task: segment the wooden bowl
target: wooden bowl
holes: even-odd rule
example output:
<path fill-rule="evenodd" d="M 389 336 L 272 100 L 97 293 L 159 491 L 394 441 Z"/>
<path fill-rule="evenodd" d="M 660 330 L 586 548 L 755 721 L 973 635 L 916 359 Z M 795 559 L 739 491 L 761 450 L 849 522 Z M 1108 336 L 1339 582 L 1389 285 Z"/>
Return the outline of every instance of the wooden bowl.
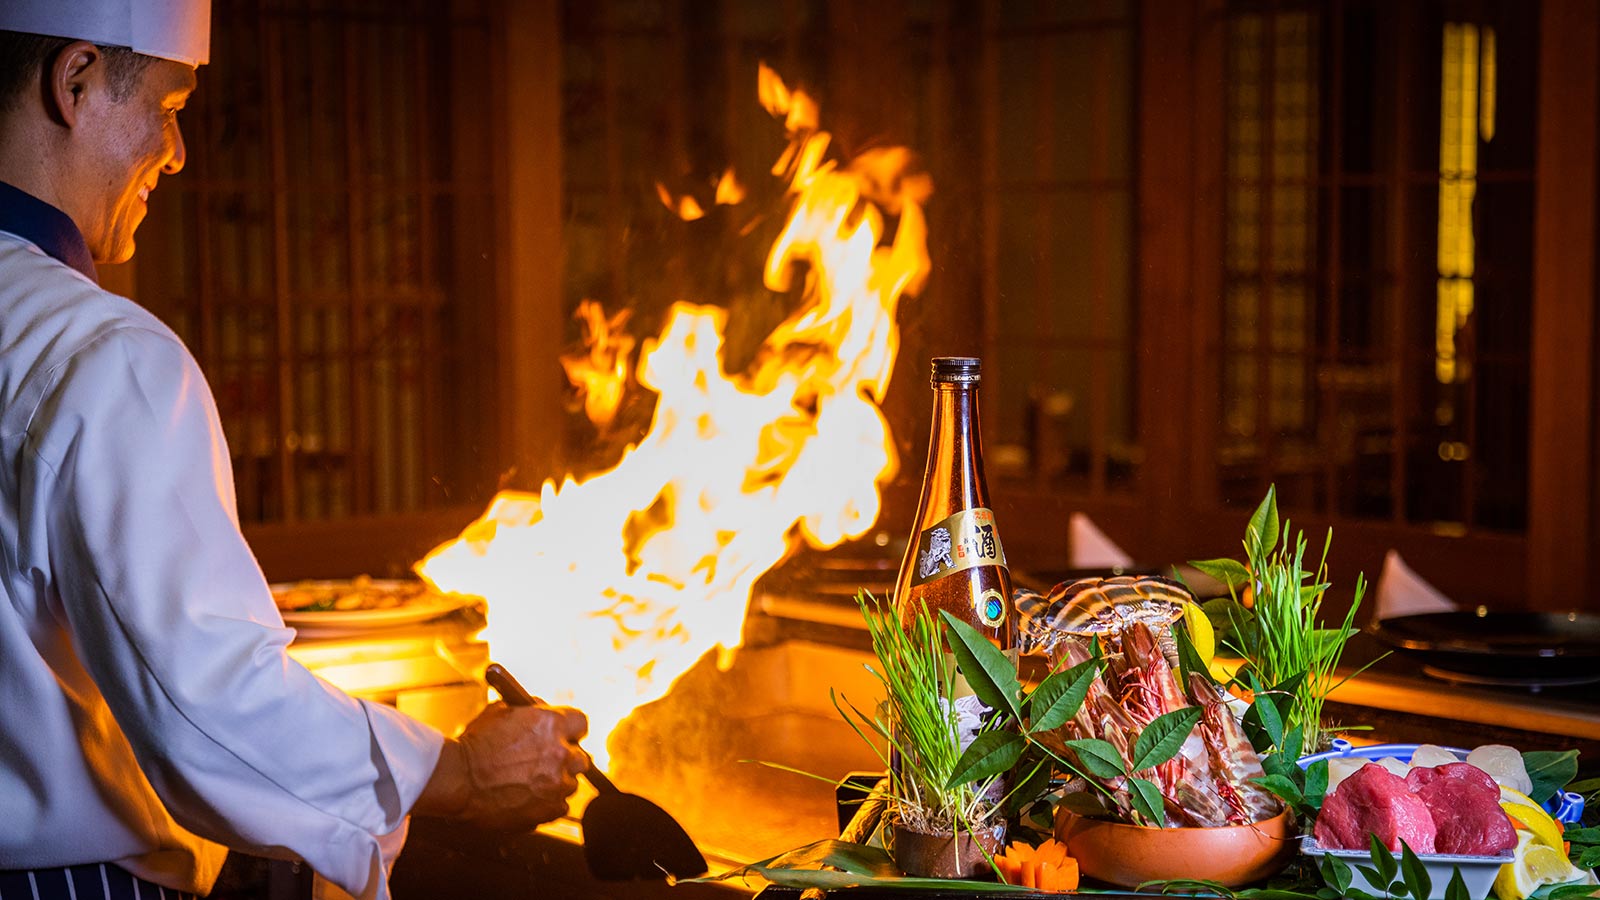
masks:
<path fill-rule="evenodd" d="M 1211 827 L 1153 828 L 1082 817 L 1065 809 L 1058 809 L 1054 825 L 1055 837 L 1067 845 L 1069 855 L 1077 858 L 1082 875 L 1130 889 L 1151 880 L 1196 879 L 1215 881 L 1232 889 L 1267 878 L 1286 867 L 1298 849 L 1296 822 L 1288 809 L 1272 818 L 1254 824 Z"/>

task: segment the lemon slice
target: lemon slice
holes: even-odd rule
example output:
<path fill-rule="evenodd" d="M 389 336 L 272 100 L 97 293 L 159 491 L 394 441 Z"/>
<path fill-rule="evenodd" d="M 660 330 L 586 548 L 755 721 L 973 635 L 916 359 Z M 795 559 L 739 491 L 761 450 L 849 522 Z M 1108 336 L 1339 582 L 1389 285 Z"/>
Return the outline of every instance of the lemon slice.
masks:
<path fill-rule="evenodd" d="M 1209 666 L 1215 656 L 1215 632 L 1208 618 L 1198 603 L 1184 603 L 1184 621 L 1192 644 L 1200 657 L 1201 662 Z"/>
<path fill-rule="evenodd" d="M 1539 807 L 1529 798 L 1511 789 L 1502 788 L 1500 805 L 1519 829 L 1525 829 L 1532 834 L 1538 843 L 1558 851 L 1562 850 L 1564 837 L 1563 828 L 1546 811 Z"/>
<path fill-rule="evenodd" d="M 1541 843 L 1531 831 L 1519 830 L 1515 858 L 1512 862 L 1502 865 L 1494 883 L 1494 893 L 1502 900 L 1524 900 L 1540 887 L 1574 880 L 1585 877 L 1583 872 L 1575 867 L 1561 850 Z"/>
<path fill-rule="evenodd" d="M 1540 805 L 1529 796 L 1512 788 L 1500 785 L 1501 799 L 1502 802 L 1512 802 L 1536 808 L 1541 808 Z"/>

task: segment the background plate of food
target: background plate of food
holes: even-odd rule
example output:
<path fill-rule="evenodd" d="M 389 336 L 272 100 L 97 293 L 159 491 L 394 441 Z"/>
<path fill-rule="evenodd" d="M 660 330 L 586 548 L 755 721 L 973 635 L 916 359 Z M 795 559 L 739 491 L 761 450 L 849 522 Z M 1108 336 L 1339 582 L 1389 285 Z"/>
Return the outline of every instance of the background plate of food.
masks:
<path fill-rule="evenodd" d="M 444 616 L 480 602 L 481 598 L 469 595 L 439 593 L 419 580 L 375 579 L 363 575 L 352 579 L 300 581 L 270 585 L 273 595 L 285 623 L 304 632 L 321 629 L 343 630 L 393 627 L 420 623 Z"/>

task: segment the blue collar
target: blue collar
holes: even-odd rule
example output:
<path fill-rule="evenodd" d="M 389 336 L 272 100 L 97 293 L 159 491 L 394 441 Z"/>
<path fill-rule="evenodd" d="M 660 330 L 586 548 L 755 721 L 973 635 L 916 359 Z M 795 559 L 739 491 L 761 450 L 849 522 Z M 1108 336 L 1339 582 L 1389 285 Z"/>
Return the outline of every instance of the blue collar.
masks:
<path fill-rule="evenodd" d="M 96 268 L 85 240 L 73 221 L 61 210 L 7 183 L 0 181 L 0 231 L 10 232 L 34 244 L 50 256 L 80 272 L 92 280 L 98 281 Z"/>

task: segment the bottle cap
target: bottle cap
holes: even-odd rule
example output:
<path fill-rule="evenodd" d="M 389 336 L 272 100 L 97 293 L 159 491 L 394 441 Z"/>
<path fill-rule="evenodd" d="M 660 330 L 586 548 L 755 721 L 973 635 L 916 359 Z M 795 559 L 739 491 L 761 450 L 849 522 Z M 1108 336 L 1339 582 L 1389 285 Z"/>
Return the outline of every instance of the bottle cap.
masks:
<path fill-rule="evenodd" d="M 944 383 L 962 383 L 975 384 L 980 381 L 981 359 L 973 357 L 937 357 L 932 360 L 931 382 L 935 384 Z"/>

